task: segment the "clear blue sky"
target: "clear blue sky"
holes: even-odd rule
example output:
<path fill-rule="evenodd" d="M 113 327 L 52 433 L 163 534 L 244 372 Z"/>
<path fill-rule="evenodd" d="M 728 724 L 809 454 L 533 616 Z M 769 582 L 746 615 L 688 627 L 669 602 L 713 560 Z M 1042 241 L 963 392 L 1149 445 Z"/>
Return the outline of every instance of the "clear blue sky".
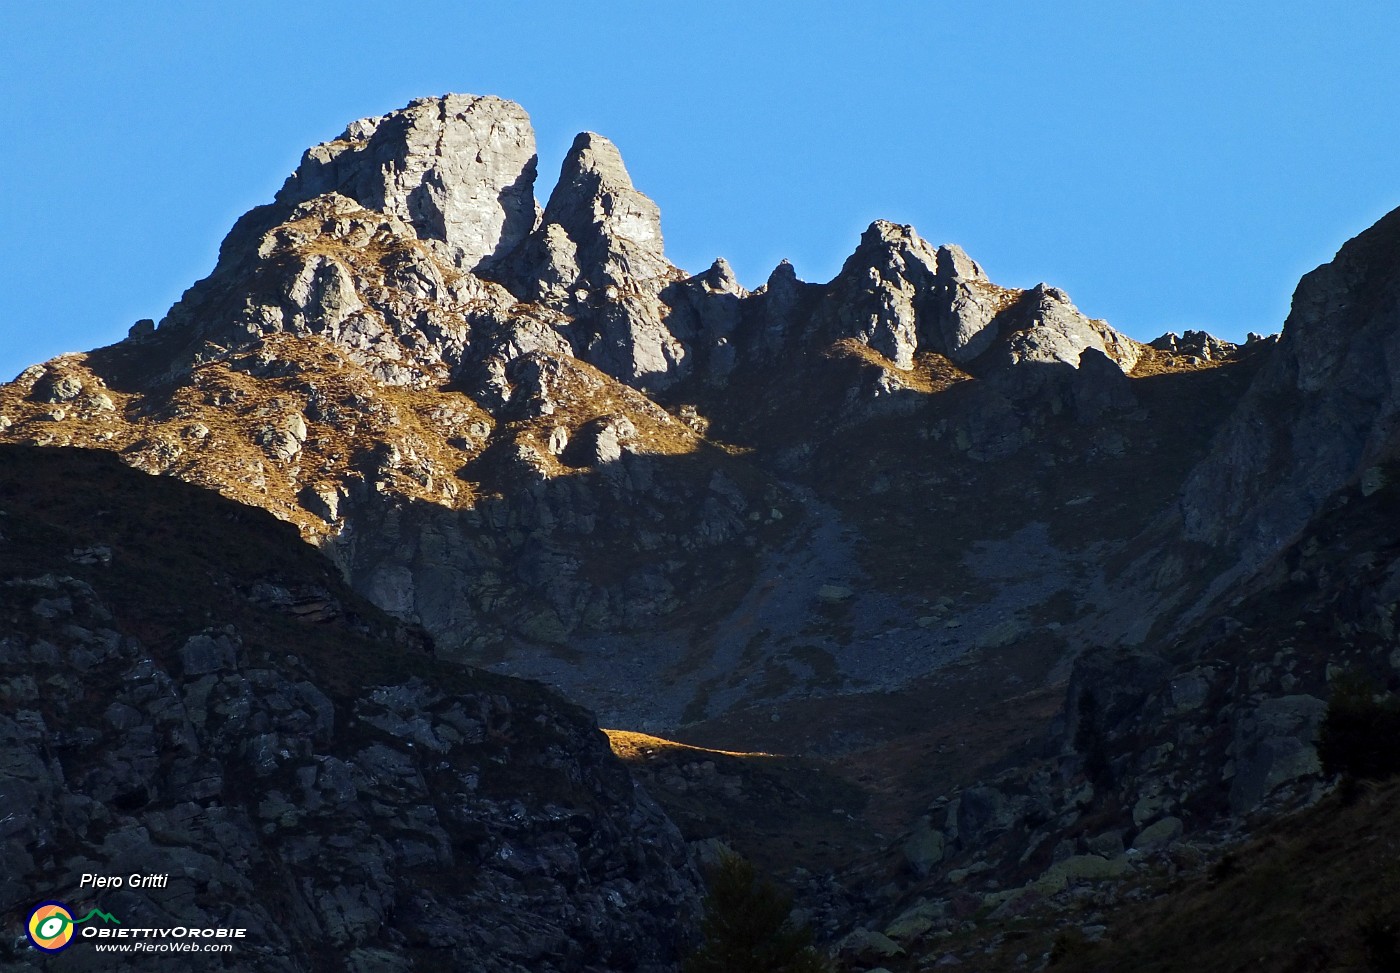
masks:
<path fill-rule="evenodd" d="M 574 132 L 592 128 L 617 142 L 638 186 L 660 203 L 670 259 L 693 272 L 724 254 L 752 287 L 786 256 L 805 280 L 829 280 L 872 218 L 911 223 L 932 242 L 959 242 L 1003 285 L 1058 284 L 1086 311 L 1139 338 L 1199 326 L 1230 338 L 1279 329 L 1297 278 L 1400 202 L 1400 5 L 1390 0 L 1198 3 L 889 0 L 866 4 L 787 0 L 517 0 L 513 2 L 203 2 L 0 2 L 0 103 L 6 128 L 0 166 L 0 377 L 57 353 L 116 341 L 137 317 L 159 318 L 185 287 L 211 270 L 219 241 L 238 215 L 272 196 L 305 147 L 338 134 L 348 121 L 451 90 L 519 100 L 535 119 L 545 198 Z"/>

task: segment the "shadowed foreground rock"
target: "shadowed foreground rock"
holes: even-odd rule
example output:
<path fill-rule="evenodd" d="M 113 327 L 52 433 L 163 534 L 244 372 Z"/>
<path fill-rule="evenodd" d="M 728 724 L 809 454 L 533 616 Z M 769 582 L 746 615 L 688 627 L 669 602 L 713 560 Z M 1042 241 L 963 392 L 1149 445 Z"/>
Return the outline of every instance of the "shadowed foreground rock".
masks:
<path fill-rule="evenodd" d="M 267 515 L 171 480 L 152 480 L 100 454 L 5 447 L 0 454 L 0 672 L 0 908 L 21 946 L 0 948 L 0 969 L 46 969 L 18 925 L 45 898 L 110 912 L 127 927 L 244 926 L 248 936 L 206 968 L 249 970 L 671 970 L 698 917 L 697 879 L 676 829 L 634 785 L 586 714 L 535 685 L 432 662 L 424 636 L 388 619 L 345 589 L 320 559 Z M 67 951 L 64 969 L 150 969 L 151 956 L 112 957 L 81 941 Z M 91 890 L 78 884 L 83 875 L 168 874 L 165 888 Z"/>

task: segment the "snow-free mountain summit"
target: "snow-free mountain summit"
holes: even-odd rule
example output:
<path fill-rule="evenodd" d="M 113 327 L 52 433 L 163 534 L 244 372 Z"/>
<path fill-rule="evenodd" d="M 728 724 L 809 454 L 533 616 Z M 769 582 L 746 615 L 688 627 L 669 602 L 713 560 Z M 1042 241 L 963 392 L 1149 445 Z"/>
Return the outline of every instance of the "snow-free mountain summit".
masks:
<path fill-rule="evenodd" d="M 213 270 L 160 319 L 139 322 L 116 344 L 32 366 L 0 390 L 0 440 L 111 452 L 129 467 L 180 479 L 273 514 L 321 552 L 356 597 L 422 636 L 431 664 L 538 679 L 614 726 L 687 743 L 618 743 L 701 858 L 726 840 L 790 879 L 818 936 L 858 969 L 932 963 L 963 924 L 1079 908 L 1078 888 L 1123 889 L 1188 845 L 1207 858 L 1255 820 L 1309 804 L 1325 790 L 1315 742 L 1338 672 L 1358 670 L 1385 686 L 1400 676 L 1395 617 L 1396 388 L 1400 386 L 1400 215 L 1388 215 L 1301 282 L 1281 335 L 1234 345 L 1195 331 L 1141 343 L 1082 313 L 1058 287 L 1002 288 L 966 253 L 894 222 L 873 222 L 830 282 L 804 282 L 786 261 L 749 292 L 723 259 L 694 274 L 666 259 L 659 207 L 633 184 L 617 146 L 594 132 L 577 136 L 547 197 L 539 192 L 534 135 L 524 109 L 500 98 L 450 94 L 357 122 L 307 153 L 274 199 L 236 222 Z M 602 872 L 577 871 L 537 829 L 511 840 L 491 807 L 491 882 L 500 881 L 502 841 L 532 864 L 523 882 L 572 883 L 641 969 L 674 965 L 694 928 L 670 935 L 607 912 Z M 654 882 L 628 872 L 639 902 L 676 892 L 675 926 L 692 924 L 694 875 L 674 854 L 665 820 L 617 793 L 611 771 L 559 769 L 613 811 L 650 823 L 667 853 Z M 407 754 L 418 716 L 433 722 L 450 704 L 409 685 L 413 670 L 377 685 L 320 690 L 346 713 L 402 709 L 382 747 Z M 389 949 L 409 927 L 393 907 L 333 920 L 324 899 L 305 893 L 308 913 L 346 933 L 337 950 Z M 297 613 L 297 585 L 270 576 L 233 585 L 260 612 Z M 591 969 L 562 945 L 531 953 L 525 931 L 506 950 L 524 968 Z M 573 919 L 522 901 L 519 927 L 566 939 Z M 338 722 L 316 758 L 352 760 L 360 731 Z M 105 591 L 77 575 L 41 597 L 108 604 Z M 171 639 L 170 660 L 207 633 L 137 627 L 128 636 Z M 174 798 L 159 789 L 125 813 L 138 825 Z M 426 946 L 476 956 L 489 945 L 424 935 Z M 61 634 L 27 634 L 28 666 Z M 632 855 L 609 835 L 598 861 Z"/>

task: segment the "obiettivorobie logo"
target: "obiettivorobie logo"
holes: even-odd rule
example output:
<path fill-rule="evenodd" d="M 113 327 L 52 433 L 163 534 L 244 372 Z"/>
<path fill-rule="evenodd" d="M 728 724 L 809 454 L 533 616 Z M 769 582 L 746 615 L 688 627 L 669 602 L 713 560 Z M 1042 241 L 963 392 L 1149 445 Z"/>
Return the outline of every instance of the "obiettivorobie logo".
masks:
<path fill-rule="evenodd" d="M 82 919 L 74 919 L 71 911 L 66 904 L 56 901 L 47 901 L 40 904 L 31 912 L 27 925 L 28 936 L 34 947 L 46 952 L 58 952 L 71 945 L 75 926 L 97 919 L 117 926 L 121 923 L 114 916 L 95 907 Z"/>
<path fill-rule="evenodd" d="M 126 926 L 110 913 L 95 907 L 81 918 L 74 918 L 73 910 L 63 902 L 52 900 L 38 904 L 30 913 L 26 928 L 30 943 L 37 949 L 51 954 L 69 948 L 76 938 L 91 942 L 97 951 L 158 953 L 167 952 L 231 952 L 235 942 L 247 938 L 247 929 L 243 927 L 173 925 L 169 927 Z"/>

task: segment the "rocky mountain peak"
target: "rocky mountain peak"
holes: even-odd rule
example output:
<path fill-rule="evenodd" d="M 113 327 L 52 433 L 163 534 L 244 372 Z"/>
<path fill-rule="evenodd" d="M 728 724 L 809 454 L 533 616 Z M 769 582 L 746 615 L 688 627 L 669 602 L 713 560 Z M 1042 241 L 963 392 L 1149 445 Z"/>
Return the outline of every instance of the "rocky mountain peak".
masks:
<path fill-rule="evenodd" d="M 1138 345 L 1100 321 L 1091 321 L 1074 306 L 1062 290 L 1044 285 L 1025 292 L 997 286 L 988 280 L 981 266 L 955 245 L 933 247 L 910 226 L 877 220 L 865 231 L 858 246 L 831 284 L 821 317 L 826 333 L 838 338 L 854 338 L 889 359 L 899 370 L 912 368 L 916 352 L 934 352 L 962 366 L 981 360 L 982 370 L 999 370 L 1025 362 L 1077 366 L 1086 348 L 1103 353 L 1123 370 L 1131 369 L 1139 354 Z"/>
<path fill-rule="evenodd" d="M 783 258 L 770 274 L 765 286 L 770 290 L 776 287 L 785 287 L 796 283 L 798 279 L 794 265 L 788 259 Z"/>
<path fill-rule="evenodd" d="M 973 484 L 986 463 L 1028 463 L 1001 478 L 1011 484 L 1039 475 L 1030 455 L 1055 432 L 1076 441 L 1105 416 L 1125 424 L 1085 449 L 1104 464 L 1152 448 L 1126 417 L 1141 401 L 1127 375 L 1142 347 L 1079 312 L 1061 290 L 1001 288 L 958 246 L 931 244 L 909 225 L 877 220 L 830 283 L 804 283 L 786 260 L 752 293 L 722 258 L 692 277 L 665 260 L 658 205 L 636 188 L 615 144 L 592 132 L 577 136 L 539 220 L 532 198 L 533 142 L 523 110 L 499 99 L 448 95 L 350 125 L 341 136 L 313 149 L 274 203 L 252 212 L 229 235 L 214 274 L 190 289 L 154 332 L 144 327 L 114 347 L 40 367 L 0 394 L 6 439 L 118 449 L 132 466 L 209 483 L 291 521 L 335 556 L 354 585 L 381 605 L 427 626 L 450 651 L 468 655 L 519 639 L 532 646 L 668 624 L 682 597 L 697 599 L 757 565 L 772 545 L 800 530 L 793 483 L 866 470 L 859 491 L 904 498 L 880 509 L 926 510 L 922 475 L 891 476 L 887 448 L 936 458 L 928 475 Z M 832 556 L 818 585 L 857 588 L 850 551 Z M 1037 493 L 1043 521 L 1092 491 Z M 983 498 L 948 487 L 941 500 L 950 510 Z M 1069 446 L 1053 457 L 1057 470 L 1081 463 Z M 862 523 L 878 508 L 861 500 L 848 513 Z M 468 250 L 467 217 L 488 230 Z M 870 439 L 861 430 L 877 419 L 890 423 Z M 1154 348 L 1160 371 L 1179 367 Z M 929 526 L 912 523 L 894 546 Z"/>
<path fill-rule="evenodd" d="M 578 134 L 562 165 L 560 177 L 546 207 L 542 223 L 558 225 L 583 250 L 603 246 L 615 260 L 583 261 L 583 271 L 602 270 L 606 276 L 594 283 L 622 285 L 630 278 L 645 279 L 664 275 L 673 268 L 664 258 L 659 206 L 635 188 L 617 148 L 611 141 L 590 131 Z"/>
<path fill-rule="evenodd" d="M 846 261 L 832 284 L 833 291 L 841 297 L 832 309 L 838 333 L 843 330 L 891 360 L 900 369 L 910 369 L 917 347 L 921 308 L 933 288 L 937 252 L 910 227 L 877 219 L 863 233 L 858 247 Z"/>
<path fill-rule="evenodd" d="M 985 358 L 992 368 L 1028 361 L 1078 365 L 1080 354 L 1092 346 L 1126 370 L 1136 359 L 1134 343 L 1079 313 L 1058 290 L 1030 294 L 998 287 L 960 247 L 927 243 L 912 227 L 881 220 L 871 224 L 836 278 L 827 285 L 804 285 L 782 264 L 759 294 L 748 294 L 724 260 L 692 278 L 666 259 L 658 205 L 635 187 L 616 144 L 592 131 L 576 136 L 543 212 L 535 202 L 536 151 L 528 117 L 520 106 L 498 98 L 448 94 L 350 124 L 339 137 L 309 149 L 271 206 L 259 207 L 240 220 L 225 240 L 215 272 L 188 292 L 160 325 L 170 356 L 137 383 L 173 381 L 204 359 L 281 332 L 327 337 L 382 382 L 413 386 L 453 380 L 498 406 L 509 398 L 508 365 L 519 355 L 538 350 L 575 357 L 639 391 L 661 391 L 695 380 L 713 388 L 738 368 L 816 351 L 832 341 L 856 340 L 906 372 L 920 351 L 942 355 L 961 367 Z M 132 336 L 152 349 L 148 330 Z"/>
<path fill-rule="evenodd" d="M 1041 283 L 1023 295 L 1007 328 L 1002 359 L 1012 365 L 1022 363 L 1063 364 L 1078 368 L 1085 351 L 1102 353 L 1126 371 L 1133 367 L 1141 353 L 1141 345 L 1118 333 L 1104 322 L 1088 319 L 1073 303 L 1063 290 Z"/>
<path fill-rule="evenodd" d="M 731 266 L 723 257 L 719 257 L 701 277 L 706 287 L 713 291 L 742 295 L 743 291 Z"/>
<path fill-rule="evenodd" d="M 682 275 L 665 259 L 658 204 L 635 189 L 617 148 L 610 140 L 591 132 L 579 133 L 562 164 L 559 178 L 538 227 L 505 275 L 522 295 L 567 307 L 596 305 L 598 301 L 616 302 L 626 293 L 644 293 L 654 296 L 662 285 Z"/>
<path fill-rule="evenodd" d="M 943 277 L 987 280 L 982 267 L 976 261 L 969 257 L 961 247 L 953 244 L 940 245 L 937 251 L 936 275 Z"/>
<path fill-rule="evenodd" d="M 515 248 L 535 226 L 536 208 L 533 190 L 537 164 L 534 135 L 527 113 L 515 103 L 494 97 L 451 94 L 416 100 L 404 108 L 379 117 L 355 121 L 337 138 L 311 148 L 277 195 L 278 202 L 293 205 L 333 191 L 404 222 L 441 257 L 461 268 L 472 269 Z"/>
<path fill-rule="evenodd" d="M 658 205 L 635 188 L 615 144 L 600 135 L 586 131 L 577 136 L 562 165 L 560 176 L 537 228 L 496 275 L 519 297 L 570 316 L 574 322 L 567 335 L 575 354 L 609 374 L 638 387 L 663 388 L 689 373 L 692 366 L 688 345 L 667 323 L 674 306 L 662 293 L 686 277 L 665 258 Z"/>
<path fill-rule="evenodd" d="M 903 225 L 884 220 L 875 220 L 863 233 L 858 248 L 847 261 L 842 272 L 868 273 L 872 268 L 888 280 L 897 275 L 912 277 L 922 275 L 946 279 L 988 280 L 982 267 L 957 245 L 947 244 L 934 247 L 921 237 L 912 225 Z"/>

